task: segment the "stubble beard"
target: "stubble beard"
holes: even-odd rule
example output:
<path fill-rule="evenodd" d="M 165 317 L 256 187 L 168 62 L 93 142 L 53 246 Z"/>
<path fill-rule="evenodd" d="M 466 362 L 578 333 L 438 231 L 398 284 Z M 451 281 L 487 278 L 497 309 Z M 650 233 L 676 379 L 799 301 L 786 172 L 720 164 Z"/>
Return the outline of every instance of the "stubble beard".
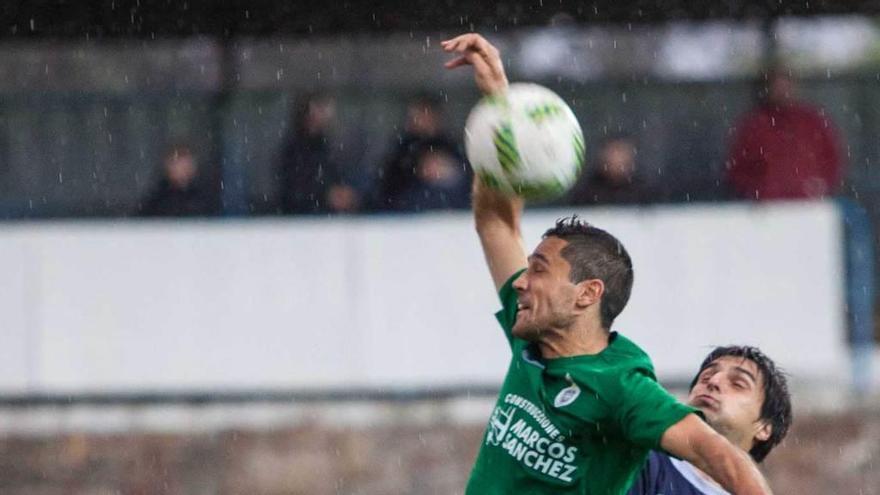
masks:
<path fill-rule="evenodd" d="M 523 322 L 521 323 L 517 320 L 511 330 L 512 335 L 517 338 L 531 342 L 536 342 L 540 341 L 541 334 L 543 333 L 542 327 L 541 327 L 530 322 Z"/>
<path fill-rule="evenodd" d="M 573 322 L 573 318 L 567 318 L 559 315 L 555 315 L 546 323 L 541 322 L 525 321 L 521 322 L 518 318 L 511 330 L 512 335 L 517 338 L 531 342 L 539 343 L 545 339 L 548 334 L 563 334 L 568 329 Z"/>

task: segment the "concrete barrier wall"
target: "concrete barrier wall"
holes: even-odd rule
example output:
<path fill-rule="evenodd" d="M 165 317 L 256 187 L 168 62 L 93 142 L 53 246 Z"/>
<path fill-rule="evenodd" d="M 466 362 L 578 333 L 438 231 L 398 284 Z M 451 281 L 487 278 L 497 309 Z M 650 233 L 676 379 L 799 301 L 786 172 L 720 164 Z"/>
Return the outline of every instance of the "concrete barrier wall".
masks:
<path fill-rule="evenodd" d="M 402 217 L 193 221 L 149 221 L 7 224 L 0 233 L 0 393 L 128 392 L 280 388 L 399 388 L 498 383 L 510 354 L 492 314 L 499 307 L 467 212 Z M 764 206 L 738 204 L 621 209 L 581 209 L 581 216 L 616 234 L 629 249 L 635 262 L 636 282 L 631 302 L 614 327 L 650 351 L 662 379 L 688 379 L 713 344 L 742 343 L 760 345 L 798 380 L 843 382 L 848 364 L 844 336 L 839 213 L 832 203 L 794 203 Z M 540 210 L 527 212 L 523 231 L 530 250 L 556 218 L 572 211 Z"/>

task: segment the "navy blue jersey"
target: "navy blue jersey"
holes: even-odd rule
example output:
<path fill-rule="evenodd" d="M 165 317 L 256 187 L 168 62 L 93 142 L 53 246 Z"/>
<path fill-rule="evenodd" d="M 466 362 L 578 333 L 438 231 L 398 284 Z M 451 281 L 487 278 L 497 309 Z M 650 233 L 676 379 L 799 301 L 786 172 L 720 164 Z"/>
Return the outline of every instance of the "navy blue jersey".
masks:
<path fill-rule="evenodd" d="M 688 462 L 676 459 L 666 454 L 655 451 L 651 451 L 642 469 L 638 475 L 627 495 L 729 495 L 727 492 L 708 481 Z"/>

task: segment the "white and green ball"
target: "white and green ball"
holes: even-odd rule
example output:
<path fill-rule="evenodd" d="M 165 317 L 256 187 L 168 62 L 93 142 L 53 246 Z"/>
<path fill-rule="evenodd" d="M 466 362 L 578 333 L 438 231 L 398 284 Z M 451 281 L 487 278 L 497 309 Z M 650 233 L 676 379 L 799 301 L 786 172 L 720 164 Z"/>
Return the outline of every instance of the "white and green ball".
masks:
<path fill-rule="evenodd" d="M 465 127 L 465 143 L 467 156 L 476 174 L 486 184 L 507 194 L 513 194 L 532 199 L 548 199 L 560 196 L 572 186 L 577 179 L 584 162 L 584 143 L 582 131 L 572 110 L 556 93 L 540 85 L 528 83 L 513 83 L 505 94 L 484 97 L 470 112 Z"/>

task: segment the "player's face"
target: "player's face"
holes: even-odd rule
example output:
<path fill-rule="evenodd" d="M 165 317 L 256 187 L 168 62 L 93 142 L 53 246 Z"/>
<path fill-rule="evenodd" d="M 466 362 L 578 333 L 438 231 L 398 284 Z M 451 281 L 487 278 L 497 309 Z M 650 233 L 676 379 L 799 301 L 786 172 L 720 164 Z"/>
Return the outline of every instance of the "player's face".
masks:
<path fill-rule="evenodd" d="M 529 258 L 528 269 L 512 284 L 518 293 L 518 308 L 515 325 L 512 330 L 514 336 L 527 340 L 535 341 L 540 339 L 542 332 L 552 328 L 567 328 L 574 320 L 574 314 L 577 286 L 569 280 L 570 266 L 560 253 L 569 242 L 556 237 L 549 237 L 541 242 Z"/>
<path fill-rule="evenodd" d="M 723 356 L 716 360 L 701 372 L 688 398 L 689 404 L 700 409 L 704 414 L 708 423 L 735 444 L 748 451 L 756 440 L 767 440 L 771 427 L 760 420 L 760 411 L 764 400 L 763 377 L 757 365 L 753 361 L 741 357 Z"/>

